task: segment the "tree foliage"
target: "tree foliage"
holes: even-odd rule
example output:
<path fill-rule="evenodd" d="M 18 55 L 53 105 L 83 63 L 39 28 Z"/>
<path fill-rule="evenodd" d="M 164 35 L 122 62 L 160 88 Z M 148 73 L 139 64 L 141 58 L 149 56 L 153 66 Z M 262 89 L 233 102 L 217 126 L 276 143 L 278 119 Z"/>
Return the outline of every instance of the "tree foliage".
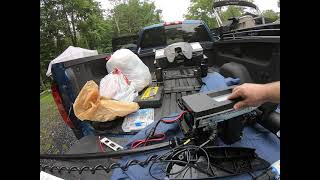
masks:
<path fill-rule="evenodd" d="M 214 1 L 212 0 L 191 0 L 190 2 L 190 6 L 188 7 L 187 14 L 184 15 L 186 19 L 198 19 L 202 20 L 207 23 L 210 28 L 214 28 L 217 27 L 217 23 L 212 9 Z M 228 19 L 232 17 L 240 16 L 243 12 L 243 8 L 234 6 L 228 6 L 228 8 L 224 11 L 223 11 L 219 8 L 220 13 L 219 16 L 220 16 L 222 21 L 226 21 Z"/>
<path fill-rule="evenodd" d="M 129 34 L 136 33 L 143 27 L 147 25 L 149 25 L 160 22 L 160 14 L 159 10 L 157 10 L 154 3 L 152 2 L 146 1 L 132 0 L 128 0 L 121 3 L 118 2 L 120 1 L 113 1 L 115 5 L 113 9 L 110 11 L 109 15 L 110 19 L 114 22 L 113 31 L 116 32 L 116 35 Z"/>
<path fill-rule="evenodd" d="M 214 17 L 212 13 L 213 1 L 211 0 L 191 0 L 190 2 L 190 6 L 188 7 L 187 14 L 186 14 L 183 16 L 187 19 L 198 19 L 202 20 L 207 23 L 210 28 L 216 27 L 217 23 L 214 19 Z"/>
<path fill-rule="evenodd" d="M 60 54 L 69 46 L 74 46 L 89 49 L 96 49 L 100 53 L 104 53 L 111 52 L 112 46 L 111 47 L 112 37 L 124 34 L 136 33 L 144 26 L 160 22 L 161 11 L 156 9 L 154 3 L 147 0 L 143 1 L 135 0 L 108 0 L 113 4 L 113 8 L 107 13 L 107 17 L 103 15 L 104 11 L 101 7 L 100 3 L 93 0 L 40 0 L 40 90 L 47 88 L 45 84 L 50 80 L 45 75 L 49 62 Z"/>
<path fill-rule="evenodd" d="M 187 19 L 198 19 L 202 20 L 207 23 L 210 28 L 215 28 L 217 27 L 217 23 L 212 9 L 214 1 L 212 0 L 191 0 L 187 12 L 188 13 L 183 16 Z M 239 6 L 229 6 L 227 8 L 223 8 L 225 10 L 222 10 L 222 8 L 218 8 L 217 9 L 220 17 L 223 22 L 228 20 L 229 18 L 233 17 L 237 17 L 241 16 L 244 12 L 244 8 Z M 274 21 L 278 20 L 280 18 L 279 13 L 277 13 L 272 10 L 267 10 L 262 12 L 263 17 L 264 16 L 273 22 Z M 278 5 L 280 8 L 280 0 L 278 1 Z M 255 2 L 252 0 L 246 0 L 250 2 Z"/>
<path fill-rule="evenodd" d="M 142 27 L 161 22 L 161 10 L 156 9 L 154 2 L 147 0 L 108 0 L 112 5 L 112 9 L 108 10 L 105 16 L 100 4 L 94 0 L 40 0 L 40 85 L 41 89 L 45 89 L 49 79 L 44 77 L 47 70 L 49 62 L 59 55 L 70 45 L 90 49 L 96 49 L 100 53 L 104 53 L 111 52 L 111 48 L 112 37 L 129 34 L 136 34 Z M 216 27 L 217 23 L 212 12 L 213 0 L 191 0 L 187 14 L 184 15 L 186 19 L 200 19 L 207 23 L 211 29 Z M 229 6 L 226 10 L 219 12 L 222 19 L 224 21 L 233 16 L 238 16 L 243 13 L 243 9 L 240 7 Z M 271 10 L 263 11 L 264 16 L 273 20 L 279 19 L 279 15 Z"/>
<path fill-rule="evenodd" d="M 269 19 L 269 20 L 273 22 L 279 19 L 280 18 L 278 13 L 277 13 L 272 10 L 266 10 L 262 12 L 262 13 L 264 17 Z"/>

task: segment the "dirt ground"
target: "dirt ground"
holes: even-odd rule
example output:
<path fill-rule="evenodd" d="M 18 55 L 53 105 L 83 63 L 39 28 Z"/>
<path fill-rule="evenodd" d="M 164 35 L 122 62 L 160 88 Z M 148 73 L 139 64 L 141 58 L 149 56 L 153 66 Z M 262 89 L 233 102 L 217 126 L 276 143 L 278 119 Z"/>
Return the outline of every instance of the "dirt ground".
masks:
<path fill-rule="evenodd" d="M 64 122 L 58 111 L 50 92 L 41 95 L 40 98 L 40 153 L 63 153 L 67 152 L 72 145 L 76 140 L 76 138 L 71 130 Z"/>

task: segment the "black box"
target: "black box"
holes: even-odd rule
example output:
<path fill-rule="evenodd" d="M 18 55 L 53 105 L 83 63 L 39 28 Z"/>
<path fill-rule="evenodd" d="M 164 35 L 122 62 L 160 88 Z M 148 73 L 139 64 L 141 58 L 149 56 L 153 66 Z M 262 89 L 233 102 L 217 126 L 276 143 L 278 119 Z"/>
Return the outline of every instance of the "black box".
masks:
<path fill-rule="evenodd" d="M 229 145 L 234 143 L 238 141 L 242 138 L 244 125 L 243 124 L 241 121 L 241 118 L 237 117 L 225 121 L 219 122 L 218 125 L 219 132 L 218 136 L 222 139 L 225 144 Z"/>
<path fill-rule="evenodd" d="M 135 102 L 137 102 L 139 104 L 140 108 L 157 108 L 161 107 L 162 103 L 163 93 L 163 88 L 162 86 L 158 86 L 154 85 L 156 86 L 150 86 L 148 87 L 144 90 L 142 92 L 135 100 Z"/>

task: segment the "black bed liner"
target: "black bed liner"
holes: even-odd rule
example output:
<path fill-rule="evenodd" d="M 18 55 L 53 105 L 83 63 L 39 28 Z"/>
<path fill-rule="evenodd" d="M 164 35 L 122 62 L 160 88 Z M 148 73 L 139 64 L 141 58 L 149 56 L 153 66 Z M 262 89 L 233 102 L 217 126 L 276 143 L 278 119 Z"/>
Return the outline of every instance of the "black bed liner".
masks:
<path fill-rule="evenodd" d="M 106 67 L 106 62 L 105 58 L 109 55 L 107 54 L 100 55 L 89 57 L 77 59 L 72 61 L 62 62 L 63 66 L 65 69 L 65 73 L 68 78 L 68 89 L 72 90 L 74 98 L 76 98 L 84 85 L 85 85 L 87 81 L 93 80 L 99 85 L 101 79 L 108 74 Z M 176 92 L 172 93 L 164 94 L 162 102 L 162 106 L 159 108 L 155 108 L 155 114 L 154 119 L 158 120 L 162 117 L 172 115 L 173 113 L 177 113 L 181 112 L 176 100 L 183 96 L 191 94 L 198 92 L 194 90 L 193 91 Z M 165 88 L 173 88 L 180 87 L 183 91 L 183 87 L 188 86 L 200 86 L 199 82 L 194 78 L 180 78 L 182 79 L 165 80 L 164 84 L 163 84 Z M 191 69 L 186 68 L 182 68 L 178 70 L 165 70 L 170 74 L 181 75 L 192 74 Z M 121 126 L 123 117 L 112 121 L 113 127 L 112 132 L 121 132 Z M 153 82 L 154 84 L 156 80 L 155 72 L 151 71 Z M 64 99 L 65 103 L 73 104 L 72 99 Z M 213 67 L 209 67 L 208 72 L 218 71 Z M 150 61 L 154 61 L 151 58 Z"/>
<path fill-rule="evenodd" d="M 166 88 L 174 88 L 181 87 L 181 92 L 179 92 L 165 93 L 163 97 L 162 106 L 159 108 L 155 108 L 155 120 L 157 120 L 161 118 L 162 117 L 172 115 L 173 113 L 177 113 L 181 112 L 181 110 L 178 105 L 177 103 L 177 99 L 181 98 L 183 96 L 196 93 L 197 92 L 196 90 L 190 91 L 185 91 L 184 92 L 183 87 L 194 87 L 201 86 L 201 84 L 194 78 L 184 78 L 180 79 L 164 80 L 163 86 Z M 173 70 L 167 71 L 168 76 L 169 75 L 183 75 L 192 73 L 190 69 L 182 69 L 180 70 Z"/>
<path fill-rule="evenodd" d="M 164 93 L 161 107 L 157 108 L 154 108 L 154 120 L 157 121 L 163 117 L 170 116 L 174 115 L 181 112 L 182 111 L 178 105 L 177 100 L 183 96 L 193 94 L 198 92 L 200 91 L 194 90 L 192 91 L 188 91 L 169 93 Z M 194 86 L 198 86 L 200 85 L 198 81 L 194 78 L 185 78 L 181 79 L 166 80 L 164 84 L 164 86 L 169 88 L 173 87 Z M 124 118 L 120 118 L 110 122 L 114 123 L 113 124 L 112 129 L 108 129 L 108 132 L 113 133 L 115 133 L 122 132 L 122 128 L 121 126 Z M 172 74 L 187 74 L 191 73 L 187 70 L 185 69 L 181 71 L 179 70 L 175 70 L 169 72 Z M 156 74 L 152 73 L 153 81 L 154 84 L 155 82 L 155 75 Z M 215 68 L 209 68 L 208 72 L 213 72 Z"/>

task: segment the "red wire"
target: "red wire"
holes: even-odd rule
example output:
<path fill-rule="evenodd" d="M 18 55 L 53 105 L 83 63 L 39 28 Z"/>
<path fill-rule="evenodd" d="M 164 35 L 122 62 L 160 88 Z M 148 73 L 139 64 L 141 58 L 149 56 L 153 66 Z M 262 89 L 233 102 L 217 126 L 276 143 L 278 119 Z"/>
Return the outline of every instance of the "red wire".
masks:
<path fill-rule="evenodd" d="M 98 138 L 98 143 L 101 151 L 104 152 L 105 152 L 101 142 L 100 139 L 100 135 Z"/>
<path fill-rule="evenodd" d="M 181 112 L 175 119 L 166 120 L 162 119 L 160 120 L 163 121 L 165 123 L 171 123 L 176 121 L 180 119 L 186 112 L 187 111 L 185 111 Z"/>
<path fill-rule="evenodd" d="M 146 139 L 134 141 L 131 145 L 131 149 L 133 149 L 139 147 L 139 146 L 148 142 L 154 142 L 161 141 L 165 139 L 165 134 L 163 133 L 158 133 L 160 134 L 156 134 L 155 137 L 160 137 L 158 138 L 150 138 L 146 140 Z"/>
<path fill-rule="evenodd" d="M 131 145 L 131 149 L 137 148 L 138 147 L 143 144 L 146 144 L 148 142 L 152 142 L 161 141 L 165 139 L 165 135 L 164 133 L 161 133 L 153 135 L 156 137 L 161 136 L 160 138 L 152 138 L 140 140 L 134 141 Z M 187 111 L 183 111 L 177 116 L 175 117 L 177 118 L 171 119 L 166 119 L 168 120 L 161 119 L 159 120 L 165 123 L 172 123 L 180 119 L 186 112 Z"/>

